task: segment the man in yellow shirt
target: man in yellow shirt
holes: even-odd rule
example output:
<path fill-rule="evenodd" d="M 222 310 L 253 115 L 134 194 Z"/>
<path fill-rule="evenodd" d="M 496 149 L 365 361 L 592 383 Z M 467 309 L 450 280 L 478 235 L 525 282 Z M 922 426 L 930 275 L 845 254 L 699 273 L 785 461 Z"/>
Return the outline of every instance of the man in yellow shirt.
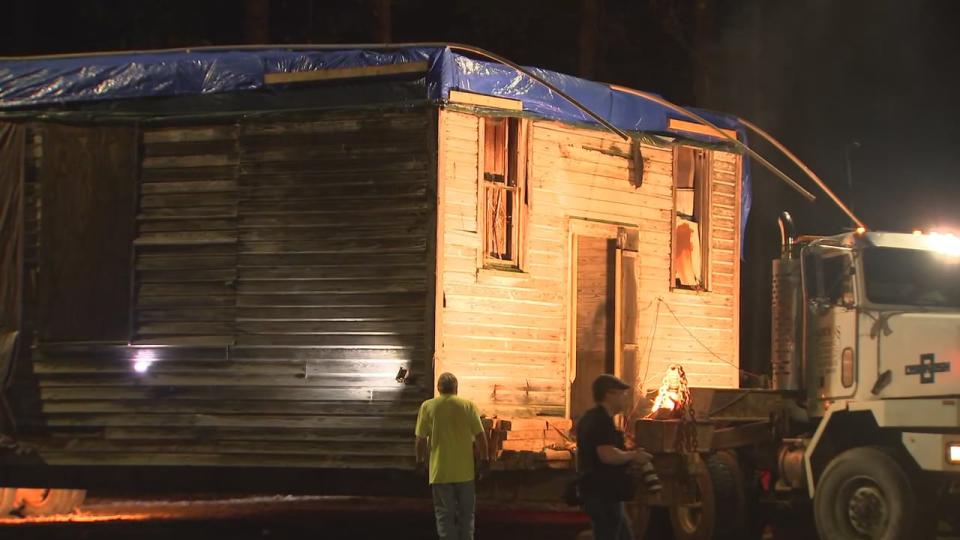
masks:
<path fill-rule="evenodd" d="M 488 455 L 487 442 L 480 418 L 475 405 L 468 400 L 457 397 L 458 381 L 452 373 L 442 373 L 438 379 L 437 388 L 440 395 L 423 403 L 420 408 L 416 428 L 416 456 L 418 466 L 423 465 L 429 453 L 429 480 L 432 490 L 439 540 L 472 540 L 474 531 L 475 497 L 474 470 L 474 445 L 476 445 L 481 459 L 485 461 Z"/>

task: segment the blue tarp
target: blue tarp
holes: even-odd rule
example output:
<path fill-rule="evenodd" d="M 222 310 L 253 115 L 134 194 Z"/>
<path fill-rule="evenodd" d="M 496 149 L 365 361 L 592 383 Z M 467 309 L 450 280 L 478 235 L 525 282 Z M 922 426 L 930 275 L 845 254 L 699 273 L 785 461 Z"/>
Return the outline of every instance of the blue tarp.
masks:
<path fill-rule="evenodd" d="M 266 89 L 265 75 L 337 68 L 386 65 L 410 62 L 429 62 L 426 78 L 427 99 L 444 102 L 453 88 L 489 95 L 522 100 L 525 112 L 559 121 L 594 124 L 595 120 L 538 82 L 502 64 L 474 59 L 441 47 L 411 48 L 390 51 L 350 50 L 328 50 L 248 49 L 116 54 L 51 58 L 0 60 L 0 110 L 33 109 L 107 100 L 182 96 Z M 627 131 L 666 132 L 669 118 L 684 118 L 642 97 L 616 90 L 607 85 L 539 68 L 529 68 L 532 72 L 553 84 L 620 129 Z M 736 118 L 708 111 L 695 111 L 720 127 L 736 130 L 742 142 L 746 142 L 746 132 Z M 749 160 L 744 159 L 741 232 L 744 231 L 751 204 Z M 712 137 L 684 134 L 689 137 L 714 141 Z"/>

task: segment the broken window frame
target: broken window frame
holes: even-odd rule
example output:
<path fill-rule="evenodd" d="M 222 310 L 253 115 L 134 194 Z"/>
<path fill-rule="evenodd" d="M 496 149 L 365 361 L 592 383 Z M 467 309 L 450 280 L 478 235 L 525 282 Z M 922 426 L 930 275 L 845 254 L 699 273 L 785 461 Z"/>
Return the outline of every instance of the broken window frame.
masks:
<path fill-rule="evenodd" d="M 479 147 L 480 153 L 478 204 L 478 224 L 481 242 L 479 262 L 482 268 L 502 269 L 518 271 L 522 268 L 526 198 L 526 125 L 522 118 L 503 116 L 485 116 L 480 119 Z M 502 240 L 505 244 L 500 252 L 503 256 L 495 256 L 490 248 L 495 233 L 491 226 L 488 208 L 491 194 L 499 194 L 499 198 L 505 206 L 503 222 L 508 229 Z M 503 140 L 488 144 L 491 128 L 500 123 L 504 129 Z M 489 164 L 491 159 L 498 159 L 491 155 L 491 149 L 501 152 L 500 163 Z"/>
<path fill-rule="evenodd" d="M 673 178 L 673 203 L 671 237 L 670 272 L 670 290 L 710 291 L 710 256 L 710 223 L 712 180 L 712 151 L 698 146 L 678 144 L 674 147 Z M 680 283 L 677 276 L 678 228 L 682 219 L 697 224 L 699 241 L 700 271 L 699 283 L 693 284 Z M 693 159 L 691 177 L 692 188 L 681 187 L 681 162 L 685 155 L 691 155 Z M 680 211 L 680 196 L 685 189 L 693 191 L 692 201 L 693 207 L 691 215 Z"/>

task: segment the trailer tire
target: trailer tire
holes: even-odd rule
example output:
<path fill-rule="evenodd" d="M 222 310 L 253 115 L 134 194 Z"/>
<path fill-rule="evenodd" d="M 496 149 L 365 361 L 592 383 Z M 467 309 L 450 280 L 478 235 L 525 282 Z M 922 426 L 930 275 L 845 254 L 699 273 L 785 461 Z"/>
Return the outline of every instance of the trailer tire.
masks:
<path fill-rule="evenodd" d="M 672 537 L 670 518 L 668 509 L 663 507 L 651 507 L 644 531 L 635 530 L 635 535 L 638 540 L 661 540 Z"/>
<path fill-rule="evenodd" d="M 709 540 L 713 538 L 715 514 L 715 500 L 713 484 L 709 465 L 701 470 L 692 478 L 699 497 L 699 502 L 693 505 L 674 505 L 669 508 L 670 522 L 674 540 Z M 708 461 L 714 458 L 711 456 Z"/>
<path fill-rule="evenodd" d="M 708 456 L 705 462 L 706 468 L 695 480 L 701 496 L 699 515 L 694 518 L 689 507 L 670 507 L 670 519 L 674 537 L 679 540 L 752 540 L 761 538 L 763 533 L 762 523 L 753 515 L 755 495 L 735 452 L 721 451 Z"/>
<path fill-rule="evenodd" d="M 630 523 L 634 539 L 639 540 L 646 538 L 646 532 L 648 528 L 652 510 L 650 506 L 632 501 L 625 502 L 625 512 Z"/>
<path fill-rule="evenodd" d="M 627 502 L 626 507 L 627 516 L 630 522 L 634 540 L 660 540 L 671 537 L 670 523 L 666 508 L 651 506 L 634 502 Z"/>
<path fill-rule="evenodd" d="M 826 468 L 817 484 L 814 499 L 814 515 L 819 537 L 834 540 L 851 540 L 867 537 L 883 540 L 918 540 L 932 538 L 933 534 L 930 530 L 930 520 L 923 518 L 924 506 L 902 463 L 891 450 L 877 447 L 859 447 L 845 451 L 832 460 Z"/>
<path fill-rule="evenodd" d="M 86 490 L 60 489 L 33 489 L 17 488 L 15 497 L 14 510 L 24 517 L 35 516 L 44 516 L 71 513 L 81 505 L 86 495 Z"/>

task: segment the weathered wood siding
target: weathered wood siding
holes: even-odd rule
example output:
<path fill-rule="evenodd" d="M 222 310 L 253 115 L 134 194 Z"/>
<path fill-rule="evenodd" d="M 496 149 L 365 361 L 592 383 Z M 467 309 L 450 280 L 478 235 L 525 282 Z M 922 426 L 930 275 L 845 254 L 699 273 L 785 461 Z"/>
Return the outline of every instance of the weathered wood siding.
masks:
<path fill-rule="evenodd" d="M 436 113 L 428 107 L 382 110 L 335 111 L 288 120 L 268 119 L 149 128 L 143 131 L 139 198 L 132 348 L 122 344 L 37 344 L 23 365 L 13 393 L 37 408 L 24 407 L 18 419 L 22 436 L 40 444 L 42 458 L 52 464 L 237 465 L 333 467 L 412 467 L 412 430 L 420 400 L 430 397 L 434 306 L 435 171 Z M 394 380 L 401 366 L 414 375 L 409 385 Z M 148 364 L 143 374 L 134 369 L 137 359 Z"/>
<path fill-rule="evenodd" d="M 576 128 L 554 122 L 532 121 L 529 139 L 528 209 L 523 274 L 477 268 L 482 231 L 478 231 L 478 116 L 451 108 L 441 112 L 440 173 L 443 248 L 440 263 L 443 304 L 439 309 L 437 372 L 452 371 L 461 379 L 461 394 L 477 401 L 486 414 L 504 416 L 563 415 L 566 407 L 570 289 L 570 219 L 577 219 L 629 224 L 639 228 L 639 372 L 646 388 L 656 388 L 669 362 L 681 362 L 686 368 L 691 384 L 701 386 L 738 386 L 737 332 L 739 245 L 738 155 L 714 151 L 712 166 L 710 292 L 670 290 L 673 148 L 643 144 L 643 186 L 634 188 L 630 145 L 603 131 Z"/>
<path fill-rule="evenodd" d="M 459 377 L 461 394 L 477 402 L 485 414 L 504 416 L 563 415 L 565 406 L 564 376 L 566 355 L 564 334 L 566 330 L 563 251 L 565 238 L 561 234 L 538 234 L 542 222 L 536 218 L 530 222 L 531 241 L 527 256 L 530 273 L 523 275 L 478 270 L 478 253 L 482 240 L 478 226 L 478 148 L 479 118 L 469 114 L 443 111 L 441 123 L 441 165 L 443 250 L 441 263 L 443 302 L 436 372 L 451 371 Z"/>

